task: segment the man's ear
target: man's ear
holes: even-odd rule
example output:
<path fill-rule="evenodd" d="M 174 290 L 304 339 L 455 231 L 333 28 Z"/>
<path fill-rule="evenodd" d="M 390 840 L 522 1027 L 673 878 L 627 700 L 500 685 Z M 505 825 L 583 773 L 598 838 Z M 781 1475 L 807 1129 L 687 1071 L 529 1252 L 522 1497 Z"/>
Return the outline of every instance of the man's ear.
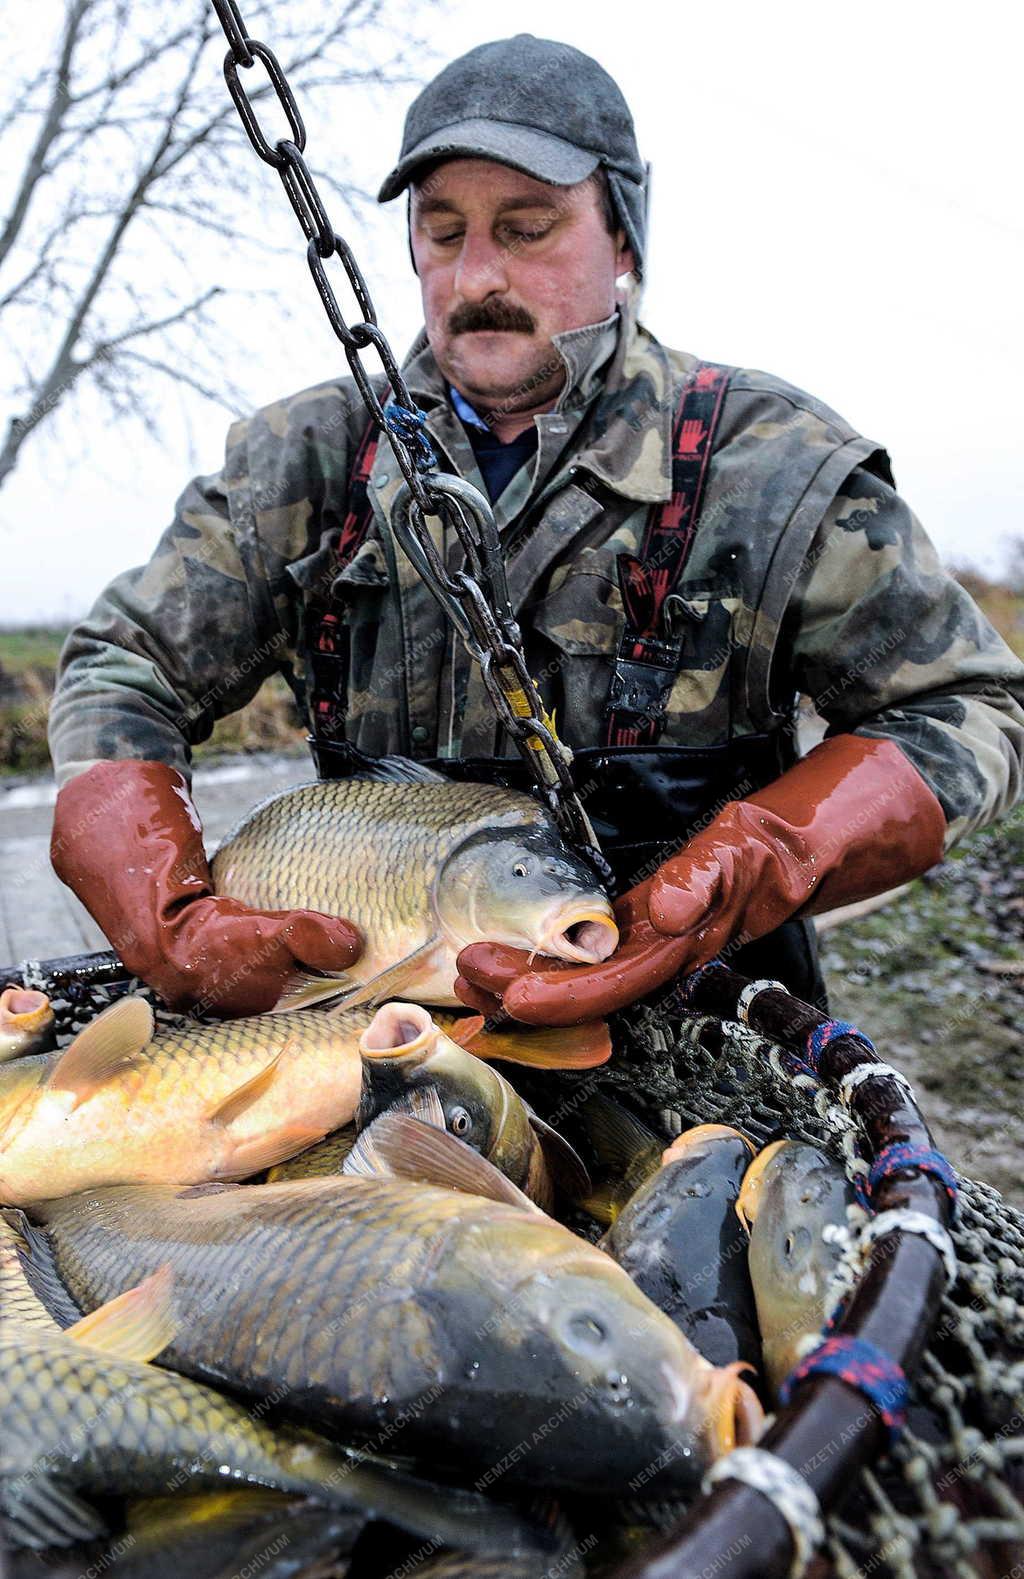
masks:
<path fill-rule="evenodd" d="M 615 275 L 617 279 L 626 274 L 635 273 L 635 260 L 633 252 L 626 239 L 626 233 L 621 228 L 616 234 L 616 250 Z"/>
<path fill-rule="evenodd" d="M 407 189 L 407 239 L 409 254 L 412 264 L 414 274 L 418 277 L 418 271 L 412 241 L 412 189 L 411 185 Z"/>

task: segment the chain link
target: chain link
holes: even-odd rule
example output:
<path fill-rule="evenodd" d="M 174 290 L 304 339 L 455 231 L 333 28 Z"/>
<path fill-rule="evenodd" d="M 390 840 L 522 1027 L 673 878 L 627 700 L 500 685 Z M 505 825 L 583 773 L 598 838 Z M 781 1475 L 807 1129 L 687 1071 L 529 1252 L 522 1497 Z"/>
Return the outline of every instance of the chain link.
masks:
<path fill-rule="evenodd" d="M 336 231 L 304 157 L 307 131 L 284 70 L 270 48 L 249 36 L 236 0 L 211 0 L 229 45 L 223 68 L 227 86 L 252 147 L 261 160 L 276 170 L 306 239 L 308 265 L 332 330 L 342 344 L 354 381 L 372 418 L 385 432 L 405 481 L 393 508 L 394 532 L 417 570 L 459 632 L 471 656 L 479 663 L 483 681 L 502 726 L 529 766 L 538 791 L 565 836 L 588 856 L 607 883 L 612 876 L 572 782 L 572 753 L 557 738 L 525 661 L 521 633 L 510 605 L 498 531 L 488 502 L 465 480 L 438 473 L 425 448 L 425 435 L 417 434 L 419 414 L 388 341 L 378 324 L 370 291 L 347 241 Z M 238 73 L 261 61 L 292 136 L 270 143 Z M 427 516 L 438 516 L 455 530 L 464 551 L 466 567 L 450 576 L 427 527 Z M 348 323 L 325 268 L 333 256 L 339 259 L 363 319 Z M 360 354 L 373 347 L 393 394 L 386 410 Z"/>

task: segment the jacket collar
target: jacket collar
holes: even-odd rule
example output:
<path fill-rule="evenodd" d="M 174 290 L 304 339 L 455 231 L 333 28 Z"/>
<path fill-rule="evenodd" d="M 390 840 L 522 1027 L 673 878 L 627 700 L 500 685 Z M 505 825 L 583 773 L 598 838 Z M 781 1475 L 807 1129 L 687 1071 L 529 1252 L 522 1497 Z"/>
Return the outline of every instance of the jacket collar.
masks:
<path fill-rule="evenodd" d="M 553 336 L 553 345 L 566 367 L 567 378 L 555 409 L 577 413 L 593 401 L 583 447 L 572 456 L 575 468 L 585 469 L 622 496 L 644 503 L 668 499 L 671 494 L 672 430 L 677 380 L 663 346 L 636 320 L 637 295 L 632 293 L 609 319 Z M 427 411 L 449 402 L 446 385 L 427 342 L 425 330 L 420 331 L 403 368 L 411 392 Z"/>

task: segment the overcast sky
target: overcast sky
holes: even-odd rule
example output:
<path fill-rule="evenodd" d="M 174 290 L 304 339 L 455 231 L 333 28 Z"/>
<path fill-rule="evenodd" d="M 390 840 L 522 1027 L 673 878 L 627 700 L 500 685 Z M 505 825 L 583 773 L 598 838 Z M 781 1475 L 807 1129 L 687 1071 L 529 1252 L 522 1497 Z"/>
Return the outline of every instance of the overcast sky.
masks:
<path fill-rule="evenodd" d="M 1009 3 L 946 4 L 865 0 L 855 8 L 790 0 L 746 0 L 671 8 L 651 0 L 599 7 L 570 0 L 523 0 L 505 11 L 455 0 L 429 28 L 438 65 L 488 38 L 523 29 L 570 42 L 593 53 L 619 81 L 634 111 L 642 154 L 653 162 L 652 228 L 644 319 L 661 339 L 710 359 L 763 367 L 815 393 L 891 451 L 899 486 L 946 556 L 998 571 L 1007 537 L 1022 533 L 1021 481 L 1024 225 L 1020 202 L 1020 11 Z M 163 450 L 126 442 L 95 405 L 82 402 L 73 429 L 33 442 L 0 498 L 0 622 L 72 616 L 84 610 L 113 573 L 148 556 L 188 475 L 219 466 L 227 414 L 195 402 L 192 454 L 182 421 L 172 418 Z M 279 209 L 282 240 L 295 231 L 295 258 L 267 263 L 255 312 L 261 327 L 240 379 L 255 404 L 334 374 L 342 360 L 309 282 L 298 230 L 272 172 L 266 171 L 266 212 Z M 402 203 L 349 228 L 386 330 L 403 352 L 419 323 L 417 287 L 406 258 Z M 309 120 L 312 168 L 340 147 L 358 178 L 373 188 L 395 160 L 408 93 L 358 118 L 343 104 L 328 124 Z M 202 264 L 218 282 L 231 282 L 232 249 L 218 244 Z M 294 322 L 282 333 L 274 311 L 274 292 L 284 287 L 301 303 Z M 32 15 L 59 25 L 57 5 L 41 0 Z"/>

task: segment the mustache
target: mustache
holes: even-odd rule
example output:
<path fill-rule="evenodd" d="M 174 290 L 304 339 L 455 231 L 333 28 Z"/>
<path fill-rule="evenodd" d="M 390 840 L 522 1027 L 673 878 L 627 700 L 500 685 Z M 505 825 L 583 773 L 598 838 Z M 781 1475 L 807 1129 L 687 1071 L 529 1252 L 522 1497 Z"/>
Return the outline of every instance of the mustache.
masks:
<path fill-rule="evenodd" d="M 498 298 L 478 303 L 462 303 L 450 316 L 448 325 L 449 333 L 453 336 L 463 333 L 491 331 L 533 333 L 536 323 L 525 308 L 511 304 Z"/>

